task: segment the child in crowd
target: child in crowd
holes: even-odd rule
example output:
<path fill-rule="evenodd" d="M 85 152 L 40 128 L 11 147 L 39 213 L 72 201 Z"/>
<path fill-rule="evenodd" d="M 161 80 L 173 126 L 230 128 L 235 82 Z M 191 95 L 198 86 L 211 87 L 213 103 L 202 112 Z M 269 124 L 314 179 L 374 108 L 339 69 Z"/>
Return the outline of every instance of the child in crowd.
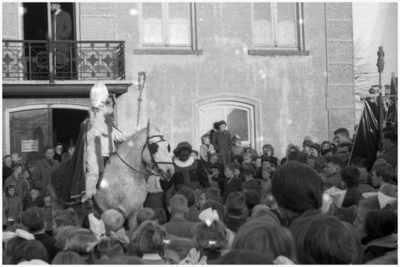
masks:
<path fill-rule="evenodd" d="M 235 166 L 234 169 L 235 167 L 234 172 L 234 177 L 240 179 L 241 179 L 241 175 L 240 177 L 241 171 L 241 167 L 235 164 L 233 165 Z"/>
<path fill-rule="evenodd" d="M 254 178 L 256 178 L 261 179 L 262 173 L 262 164 L 261 157 L 257 156 L 258 157 L 253 157 L 252 162 L 253 165 L 256 171 L 256 175 L 255 173 Z"/>
<path fill-rule="evenodd" d="M 165 263 L 168 264 L 172 264 L 176 265 L 181 263 L 180 262 L 184 259 L 185 259 L 191 249 L 193 248 L 197 249 L 197 247 L 195 243 L 191 239 L 181 238 L 172 238 L 164 247 L 164 255 Z"/>
<path fill-rule="evenodd" d="M 41 207 L 43 206 L 43 202 L 40 197 L 39 199 L 40 193 L 37 189 L 34 189 L 30 191 L 29 196 L 26 201 L 24 205 L 24 210 L 26 210 L 32 207 Z"/>
<path fill-rule="evenodd" d="M 207 151 L 215 149 L 213 145 L 214 144 L 210 144 L 210 135 L 208 134 L 204 134 L 202 137 L 202 144 L 200 147 L 200 157 L 204 162 L 208 162 Z"/>
<path fill-rule="evenodd" d="M 21 175 L 23 180 L 25 180 L 26 183 L 28 188 L 28 191 L 31 191 L 33 188 L 33 178 L 32 180 L 31 175 L 28 170 L 24 170 Z"/>
<path fill-rule="evenodd" d="M 243 158 L 242 156 L 236 156 L 232 158 L 232 162 L 236 167 L 237 165 L 240 169 L 242 168 Z"/>
<path fill-rule="evenodd" d="M 223 174 L 222 174 L 220 165 L 217 164 L 210 166 L 211 172 L 208 176 L 209 183 L 211 184 L 211 187 L 216 188 L 220 190 L 221 194 L 223 194 L 224 190 L 224 179 Z"/>
<path fill-rule="evenodd" d="M 197 224 L 194 231 L 194 237 L 193 239 L 200 250 L 202 256 L 207 256 L 207 264 L 216 263 L 214 262 L 222 256 L 221 252 L 228 247 L 228 237 L 227 233 L 226 228 L 222 222 L 220 221 L 218 213 L 210 208 L 206 209 L 200 215 L 202 222 Z"/>
<path fill-rule="evenodd" d="M 137 227 L 139 227 L 144 221 L 149 220 L 154 220 L 155 213 L 153 209 L 148 207 L 145 207 L 138 210 L 136 217 L 137 223 Z"/>
<path fill-rule="evenodd" d="M 200 214 L 199 210 L 195 207 L 195 194 L 194 190 L 188 187 L 184 186 L 183 186 L 178 190 L 177 194 L 181 194 L 182 195 L 187 199 L 188 205 L 188 210 L 184 215 L 184 217 L 187 221 L 192 222 L 198 222 L 200 221 L 198 217 L 199 213 Z"/>
<path fill-rule="evenodd" d="M 236 135 L 232 138 L 232 144 L 233 142 L 232 149 L 232 158 L 234 158 L 236 156 L 242 156 L 244 152 L 243 147 L 241 145 L 241 140 L 240 136 Z"/>
<path fill-rule="evenodd" d="M 227 198 L 225 205 L 226 210 L 229 216 L 229 218 L 226 224 L 227 228 L 234 232 L 237 232 L 241 226 L 245 223 L 245 220 L 241 220 L 240 217 L 246 212 L 248 212 L 246 205 L 246 198 L 243 192 L 231 192 Z M 247 216 L 248 218 L 248 213 Z"/>
<path fill-rule="evenodd" d="M 372 169 L 372 183 L 373 187 L 378 189 L 379 191 L 379 188 L 386 184 L 394 184 L 393 180 L 394 174 L 393 168 L 390 164 L 386 163 L 378 163 L 380 164 L 375 164 Z"/>
<path fill-rule="evenodd" d="M 271 177 L 272 179 L 272 176 L 275 171 L 277 167 L 277 165 L 271 162 L 270 165 L 271 170 L 272 170 Z"/>
<path fill-rule="evenodd" d="M 92 259 L 90 257 L 90 251 L 87 250 L 89 244 L 97 241 L 97 239 L 93 233 L 90 230 L 81 228 L 76 231 L 77 232 L 72 233 L 70 237 L 68 238 L 66 242 L 64 251 L 72 251 L 78 254 L 84 259 L 87 264 L 92 264 L 94 263 Z"/>
<path fill-rule="evenodd" d="M 251 153 L 245 153 L 243 156 L 242 171 L 241 169 L 242 175 L 242 176 L 243 181 L 245 177 L 244 176 L 245 171 L 251 171 L 255 176 L 256 172 L 255 167 L 251 164 L 252 160 L 252 156 Z"/>
<path fill-rule="evenodd" d="M 239 218 L 244 222 L 248 220 L 248 217 L 252 215 L 252 211 L 254 206 L 259 205 L 261 202 L 260 198 L 259 193 L 253 190 L 244 190 L 243 192 L 245 196 L 246 202 L 245 200 L 245 204 L 247 208 L 247 212 L 243 213 L 241 217 Z M 260 181 L 257 179 L 253 179 L 253 181 Z"/>
<path fill-rule="evenodd" d="M 74 232 L 75 232 L 80 228 L 78 228 L 74 226 L 68 225 L 63 227 L 58 231 L 57 235 L 54 235 L 54 237 L 56 241 L 56 247 L 59 252 L 63 251 L 65 247 L 66 243 L 66 242 Z"/>
<path fill-rule="evenodd" d="M 199 158 L 199 152 L 195 150 L 192 150 L 191 154 L 190 155 L 194 160 L 198 160 Z"/>
<path fill-rule="evenodd" d="M 244 172 L 245 176 L 244 174 L 244 180 L 246 181 L 254 179 L 253 174 L 254 176 L 254 172 L 250 170 L 245 170 Z"/>
<path fill-rule="evenodd" d="M 138 251 L 138 254 L 142 255 L 142 260 L 147 264 L 164 264 L 164 260 L 160 256 L 164 248 L 165 240 L 167 240 L 168 233 L 164 227 L 159 225 L 153 221 L 144 221 L 141 225 L 134 233 L 132 238 L 132 242 L 136 247 Z"/>
<path fill-rule="evenodd" d="M 169 210 L 171 214 L 171 220 L 167 223 L 163 225 L 166 229 L 168 234 L 184 238 L 189 238 L 189 239 L 193 238 L 193 230 L 196 223 L 187 221 L 184 217 L 184 214 L 189 210 L 188 206 L 188 202 L 185 196 L 180 194 L 176 194 L 171 198 Z"/>
<path fill-rule="evenodd" d="M 268 167 L 264 168 L 263 167 L 262 174 L 261 188 L 262 186 L 260 197 L 261 199 L 265 199 L 269 193 L 270 195 L 271 193 L 271 182 L 272 172 L 272 168 Z"/>
<path fill-rule="evenodd" d="M 229 194 L 233 192 L 242 191 L 242 187 L 241 184 L 242 182 L 240 178 L 235 178 L 234 173 L 235 165 L 231 164 L 228 164 L 225 168 L 225 173 L 224 171 L 225 176 L 223 197 L 223 202 L 225 203 L 227 198 Z"/>
<path fill-rule="evenodd" d="M 14 183 L 15 188 L 16 192 L 15 192 L 17 196 L 18 196 L 23 200 L 24 200 L 29 191 L 28 190 L 28 182 L 23 179 L 21 175 L 23 170 L 23 167 L 21 163 L 13 163 L 11 167 L 12 171 L 12 175 L 5 180 L 4 184 L 4 188 L 6 188 L 12 183 Z"/>
<path fill-rule="evenodd" d="M 260 198 L 262 190 L 262 181 L 258 179 L 252 179 L 247 181 L 246 181 L 242 183 L 242 187 L 243 191 L 251 191 L 251 190 L 256 192 Z"/>
<path fill-rule="evenodd" d="M 9 227 L 18 222 L 19 222 L 22 215 L 23 208 L 22 201 L 20 197 L 16 195 L 16 190 L 15 185 L 16 184 L 12 183 L 7 187 L 6 195 L 7 195 L 8 206 L 7 215 L 7 226 Z"/>
<path fill-rule="evenodd" d="M 262 168 L 265 168 L 270 167 L 270 163 L 269 159 L 263 158 L 262 159 Z"/>
<path fill-rule="evenodd" d="M 22 156 L 20 157 L 18 153 L 12 153 L 11 156 L 12 162 L 15 163 L 21 163 L 22 165 L 21 159 L 22 161 Z"/>
<path fill-rule="evenodd" d="M 222 200 L 220 196 L 219 197 L 220 193 L 216 188 L 203 188 L 200 194 L 199 201 L 199 208 L 201 209 L 204 203 L 205 203 L 210 200 L 217 202 L 222 204 Z"/>
<path fill-rule="evenodd" d="M 44 217 L 45 233 L 46 233 L 51 236 L 52 236 L 52 212 L 50 196 L 46 196 L 44 199 L 43 213 Z"/>
<path fill-rule="evenodd" d="M 295 241 L 289 230 L 279 225 L 279 223 L 274 220 L 265 221 L 260 218 L 251 220 L 244 224 L 237 233 L 231 247 L 232 250 L 248 250 L 262 253 L 275 260 L 279 256 L 284 256 L 295 262 L 297 262 Z"/>

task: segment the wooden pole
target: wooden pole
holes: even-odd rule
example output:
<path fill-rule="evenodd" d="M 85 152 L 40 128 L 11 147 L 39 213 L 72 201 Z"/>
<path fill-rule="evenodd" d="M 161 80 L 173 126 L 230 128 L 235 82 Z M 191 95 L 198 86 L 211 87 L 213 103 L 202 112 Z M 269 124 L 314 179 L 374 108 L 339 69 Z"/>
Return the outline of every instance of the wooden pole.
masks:
<path fill-rule="evenodd" d="M 383 113 L 383 97 L 382 90 L 386 90 L 382 87 L 382 73 L 384 69 L 384 63 L 385 65 L 384 59 L 384 55 L 383 46 L 380 46 L 377 54 L 378 56 L 377 64 L 379 75 L 379 151 L 382 152 L 383 150 L 382 142 L 383 126 L 384 122 Z"/>

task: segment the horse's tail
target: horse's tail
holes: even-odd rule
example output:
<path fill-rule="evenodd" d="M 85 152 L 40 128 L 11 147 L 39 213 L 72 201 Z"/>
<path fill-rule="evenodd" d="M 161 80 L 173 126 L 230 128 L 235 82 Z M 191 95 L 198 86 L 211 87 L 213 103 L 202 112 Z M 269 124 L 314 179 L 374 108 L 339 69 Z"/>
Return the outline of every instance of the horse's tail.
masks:
<path fill-rule="evenodd" d="M 123 227 L 125 222 L 127 218 L 127 216 L 125 212 L 122 208 L 118 207 L 116 208 L 107 210 L 102 213 L 101 218 L 105 226 L 108 230 L 116 232 Z"/>

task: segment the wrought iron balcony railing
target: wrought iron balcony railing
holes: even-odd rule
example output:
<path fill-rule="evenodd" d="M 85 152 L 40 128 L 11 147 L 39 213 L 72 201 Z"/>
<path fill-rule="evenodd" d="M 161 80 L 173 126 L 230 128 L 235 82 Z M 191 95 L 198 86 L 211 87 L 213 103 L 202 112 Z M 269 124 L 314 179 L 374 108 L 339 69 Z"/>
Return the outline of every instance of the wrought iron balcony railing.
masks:
<path fill-rule="evenodd" d="M 3 52 L 2 56 L 3 62 L 3 80 L 50 80 L 50 82 L 57 80 L 125 80 L 125 60 L 124 41 L 56 41 L 52 42 L 48 41 L 28 40 L 3 40 Z"/>

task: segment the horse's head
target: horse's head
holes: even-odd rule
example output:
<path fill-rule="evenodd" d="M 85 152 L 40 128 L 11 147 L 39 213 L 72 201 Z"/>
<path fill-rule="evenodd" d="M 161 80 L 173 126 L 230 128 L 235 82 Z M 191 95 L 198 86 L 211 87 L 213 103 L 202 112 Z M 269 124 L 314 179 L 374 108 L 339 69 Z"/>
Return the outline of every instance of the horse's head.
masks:
<path fill-rule="evenodd" d="M 169 180 L 172 176 L 174 172 L 174 167 L 173 165 L 171 151 L 169 143 L 163 138 L 162 132 L 159 128 L 151 126 L 149 121 L 147 129 L 147 140 L 143 150 L 142 157 L 143 161 L 155 171 L 157 171 L 162 178 Z"/>

